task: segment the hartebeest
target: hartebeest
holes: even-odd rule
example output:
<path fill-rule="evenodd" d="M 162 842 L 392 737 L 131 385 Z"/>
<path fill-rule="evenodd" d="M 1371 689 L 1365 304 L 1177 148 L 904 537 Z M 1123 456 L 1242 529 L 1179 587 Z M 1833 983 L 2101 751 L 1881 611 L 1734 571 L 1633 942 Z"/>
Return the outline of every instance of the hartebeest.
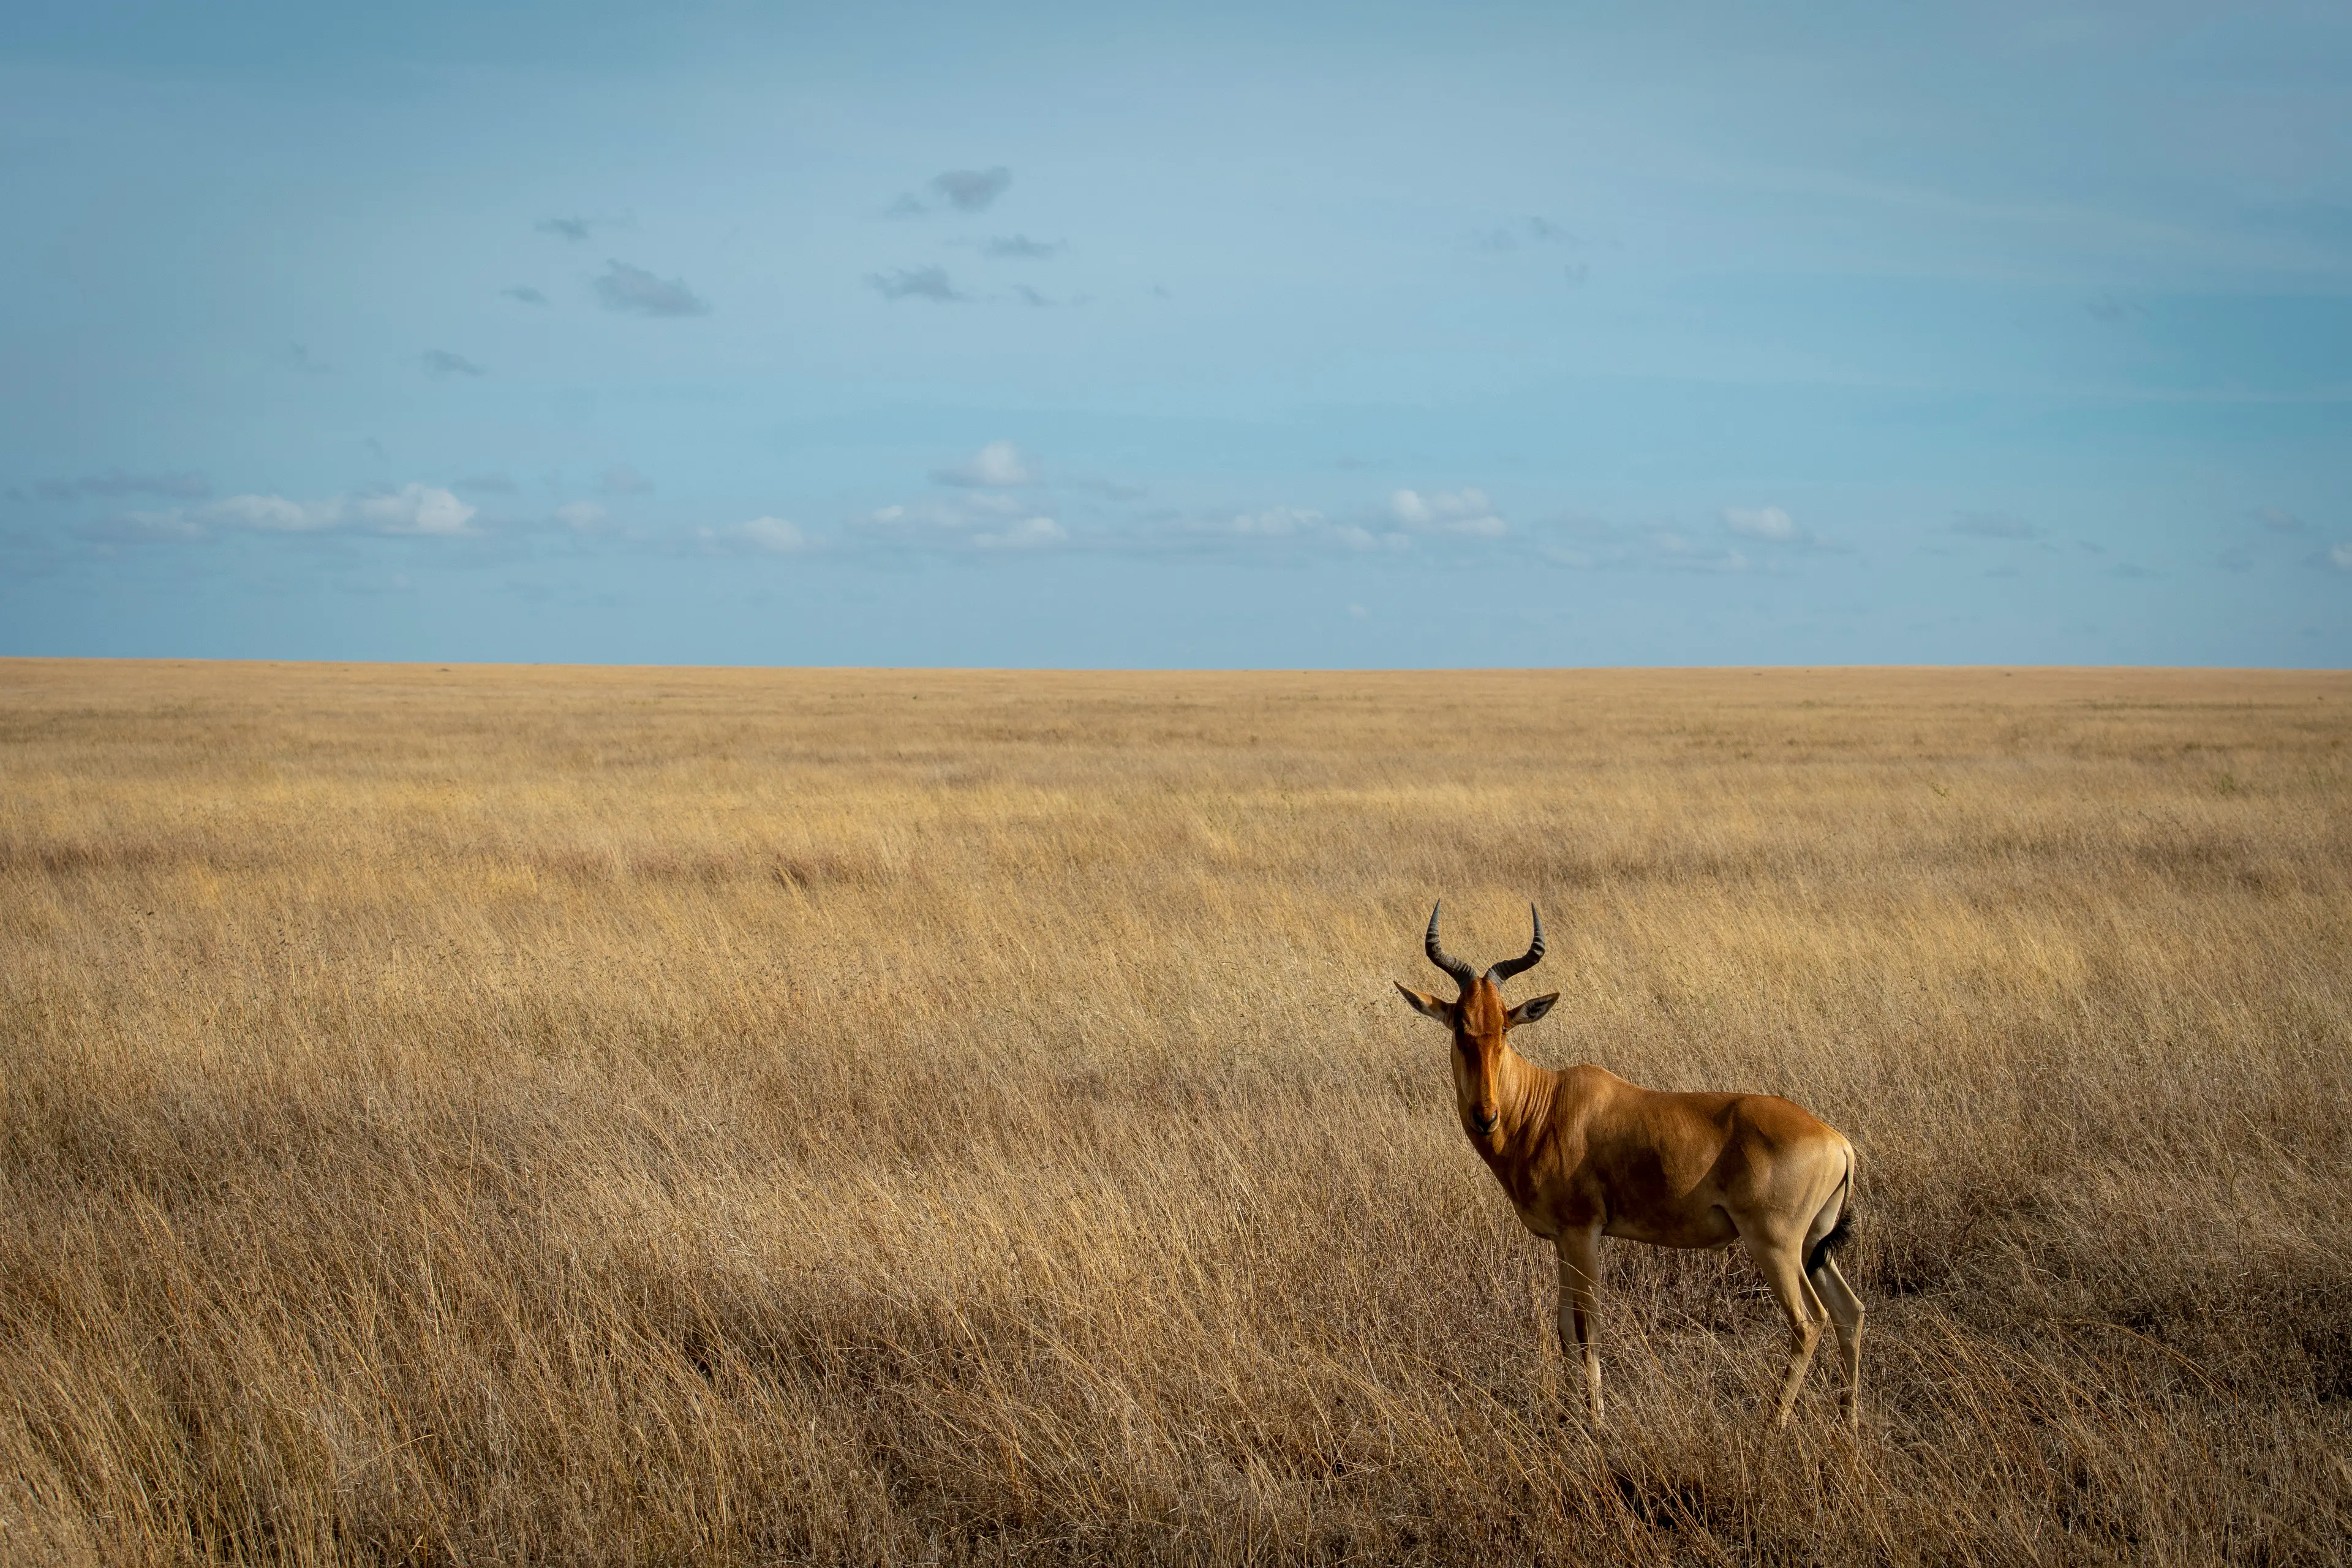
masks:
<path fill-rule="evenodd" d="M 1506 1040 L 1508 1030 L 1543 1017 L 1559 999 L 1556 992 L 1506 1008 L 1499 985 L 1541 961 L 1546 946 L 1538 911 L 1528 952 L 1480 973 L 1441 948 L 1439 905 L 1433 910 L 1424 942 L 1427 958 L 1459 984 L 1453 1003 L 1397 984 L 1415 1010 L 1449 1026 L 1454 1035 L 1453 1074 L 1462 1126 L 1531 1232 L 1554 1243 L 1559 1270 L 1559 1338 L 1564 1356 L 1581 1359 L 1592 1419 L 1601 1419 L 1601 1373 L 1593 1340 L 1600 1239 L 1606 1235 L 1673 1248 L 1717 1248 L 1742 1243 L 1788 1317 L 1791 1335 L 1776 1420 L 1788 1422 L 1825 1320 L 1835 1324 L 1844 1363 L 1843 1415 L 1858 1429 L 1862 1305 L 1839 1271 L 1831 1252 L 1848 1234 L 1855 1155 L 1846 1138 L 1792 1102 L 1772 1095 L 1646 1090 L 1591 1064 L 1547 1070 L 1517 1055 Z"/>

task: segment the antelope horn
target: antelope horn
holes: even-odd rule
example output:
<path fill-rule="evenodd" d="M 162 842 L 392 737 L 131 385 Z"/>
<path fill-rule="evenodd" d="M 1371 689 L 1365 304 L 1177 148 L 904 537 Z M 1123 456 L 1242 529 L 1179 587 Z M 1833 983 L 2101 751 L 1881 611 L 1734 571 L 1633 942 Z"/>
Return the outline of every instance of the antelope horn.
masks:
<path fill-rule="evenodd" d="M 1431 962 L 1455 980 L 1464 992 L 1467 993 L 1475 983 L 1475 973 L 1467 963 L 1449 956 L 1442 948 L 1439 934 L 1439 915 L 1442 906 L 1442 899 L 1433 908 L 1425 940 L 1425 951 Z"/>
<path fill-rule="evenodd" d="M 1538 964 L 1545 954 L 1545 942 L 1539 912 L 1531 902 L 1530 910 L 1534 925 L 1531 944 L 1525 955 L 1517 959 L 1499 961 L 1489 970 L 1487 977 L 1498 985 L 1511 977 Z"/>

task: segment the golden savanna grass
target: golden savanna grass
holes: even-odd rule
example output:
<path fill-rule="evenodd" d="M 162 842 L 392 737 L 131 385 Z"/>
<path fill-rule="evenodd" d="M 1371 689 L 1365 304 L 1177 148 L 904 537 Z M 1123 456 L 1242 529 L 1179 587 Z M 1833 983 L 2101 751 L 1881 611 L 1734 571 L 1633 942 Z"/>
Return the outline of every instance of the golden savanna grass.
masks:
<path fill-rule="evenodd" d="M 2352 679 L 2341 674 L 1968 671 L 1105 676 L 8 663 L 0 667 L 0 1549 L 8 1563 L 2085 1563 L 2320 1562 L 2341 1552 L 2352 1510 Z M 1514 1043 L 1541 1063 L 1596 1062 L 1645 1085 L 1783 1092 L 1854 1139 L 1864 1172 L 1848 1272 L 1870 1306 L 1864 1440 L 1837 1429 L 1834 1362 L 1821 1357 L 1790 1432 L 1762 1430 L 1782 1333 L 1744 1260 L 1611 1246 L 1601 1331 L 1612 1426 L 1591 1435 L 1551 1342 L 1551 1258 L 1521 1230 L 1455 1123 L 1441 1031 L 1408 1013 L 1388 982 L 1429 983 L 1419 930 L 1442 892 L 1450 946 L 1483 964 L 1524 944 L 1527 900 L 1543 904 L 1552 956 L 1511 989 L 1566 997 Z"/>

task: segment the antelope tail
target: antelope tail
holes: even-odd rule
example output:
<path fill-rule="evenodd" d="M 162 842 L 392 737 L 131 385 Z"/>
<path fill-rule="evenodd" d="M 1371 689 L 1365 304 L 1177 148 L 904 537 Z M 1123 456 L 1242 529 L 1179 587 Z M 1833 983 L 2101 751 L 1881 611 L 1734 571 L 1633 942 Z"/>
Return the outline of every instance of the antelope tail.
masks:
<path fill-rule="evenodd" d="M 1853 1163 L 1850 1155 L 1847 1172 L 1839 1189 L 1841 1203 L 1840 1214 L 1832 1229 L 1808 1251 L 1804 1262 L 1805 1270 L 1809 1273 L 1818 1270 L 1834 1251 L 1850 1240 L 1853 1233 L 1852 1182 Z"/>

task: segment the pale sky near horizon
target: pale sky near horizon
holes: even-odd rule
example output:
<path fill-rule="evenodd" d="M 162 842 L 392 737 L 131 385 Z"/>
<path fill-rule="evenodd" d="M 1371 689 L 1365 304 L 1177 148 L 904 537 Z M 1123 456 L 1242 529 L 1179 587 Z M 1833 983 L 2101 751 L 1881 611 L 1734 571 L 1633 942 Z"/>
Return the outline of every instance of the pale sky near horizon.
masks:
<path fill-rule="evenodd" d="M 885 665 L 1360 667 L 1974 662 L 2342 666 L 2352 661 L 2352 12 L 2340 5 L 1687 5 L 320 6 L 16 2 L 0 17 L 0 654 Z"/>

